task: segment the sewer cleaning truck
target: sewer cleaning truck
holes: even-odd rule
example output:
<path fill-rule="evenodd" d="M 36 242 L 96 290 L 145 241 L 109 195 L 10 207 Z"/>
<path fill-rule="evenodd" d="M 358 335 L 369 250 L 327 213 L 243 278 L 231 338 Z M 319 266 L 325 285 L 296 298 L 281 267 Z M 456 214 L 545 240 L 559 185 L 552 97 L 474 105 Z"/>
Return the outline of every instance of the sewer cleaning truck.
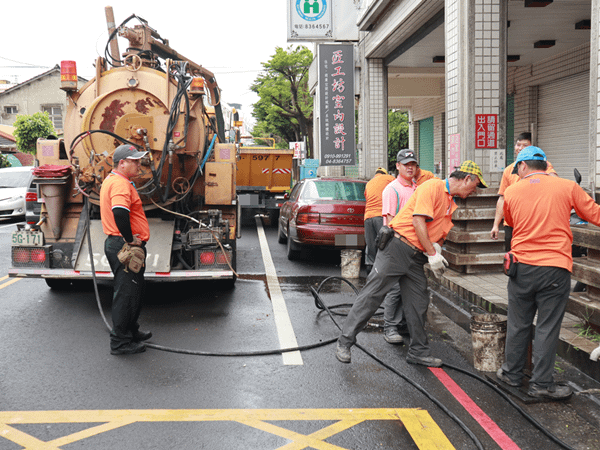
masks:
<path fill-rule="evenodd" d="M 44 202 L 40 220 L 35 226 L 19 225 L 12 237 L 10 276 L 43 278 L 51 288 L 68 288 L 77 280 L 113 278 L 104 253 L 104 235 L 100 220 L 99 195 L 103 181 L 113 169 L 112 154 L 119 145 L 130 144 L 149 153 L 144 158 L 139 176 L 133 180 L 142 200 L 150 226 L 150 239 L 147 244 L 146 280 L 158 282 L 216 279 L 236 280 L 236 241 L 239 231 L 239 214 L 236 189 L 236 144 L 226 142 L 219 89 L 213 73 L 175 51 L 164 38 L 142 18 L 132 15 L 115 28 L 112 7 L 106 7 L 109 37 L 104 56 L 97 57 L 94 78 L 79 87 L 75 61 L 61 62 L 61 87 L 66 93 L 66 113 L 64 123 L 64 138 L 38 139 L 34 178 Z M 130 42 L 124 54 L 119 53 L 117 36 Z"/>

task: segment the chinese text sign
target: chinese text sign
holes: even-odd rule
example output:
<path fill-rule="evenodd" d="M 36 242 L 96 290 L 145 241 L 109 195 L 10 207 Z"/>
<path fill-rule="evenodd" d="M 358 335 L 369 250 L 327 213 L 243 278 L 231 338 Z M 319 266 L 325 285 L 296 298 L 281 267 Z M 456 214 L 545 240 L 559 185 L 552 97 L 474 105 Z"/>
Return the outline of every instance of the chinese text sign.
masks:
<path fill-rule="evenodd" d="M 321 44 L 318 49 L 319 67 L 320 113 L 320 142 L 321 166 L 330 166 L 339 165 L 346 166 L 355 164 L 355 121 L 354 98 L 354 52 L 353 45 L 345 45 Z"/>
<path fill-rule="evenodd" d="M 488 148 L 497 148 L 498 119 L 498 115 L 494 114 L 476 114 L 476 124 L 475 147 L 479 149 Z"/>

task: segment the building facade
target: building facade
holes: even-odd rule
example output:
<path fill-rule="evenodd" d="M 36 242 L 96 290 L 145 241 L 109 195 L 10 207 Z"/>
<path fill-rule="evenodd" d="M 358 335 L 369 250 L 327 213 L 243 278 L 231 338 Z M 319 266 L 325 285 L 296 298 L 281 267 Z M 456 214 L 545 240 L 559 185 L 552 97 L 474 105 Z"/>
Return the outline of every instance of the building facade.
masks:
<path fill-rule="evenodd" d="M 502 169 L 514 159 L 514 139 L 524 130 L 532 133 L 534 143 L 545 151 L 561 177 L 573 179 L 573 172 L 576 167 L 583 176 L 582 186 L 595 192 L 600 180 L 599 64 L 600 0 L 366 0 L 358 3 L 357 24 L 359 36 L 356 46 L 358 81 L 356 85 L 359 175 L 369 179 L 377 167 L 387 165 L 387 112 L 390 108 L 408 111 L 410 124 L 409 146 L 418 152 L 421 166 L 445 178 L 460 160 L 470 159 L 478 163 L 492 186 L 499 186 Z"/>

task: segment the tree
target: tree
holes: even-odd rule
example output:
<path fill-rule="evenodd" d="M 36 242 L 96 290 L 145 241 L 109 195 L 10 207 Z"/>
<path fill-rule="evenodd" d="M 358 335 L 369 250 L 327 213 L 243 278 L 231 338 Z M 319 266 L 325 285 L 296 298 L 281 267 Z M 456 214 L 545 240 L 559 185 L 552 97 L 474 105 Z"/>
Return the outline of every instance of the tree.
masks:
<path fill-rule="evenodd" d="M 409 132 L 408 113 L 403 111 L 393 110 L 388 110 L 388 166 L 389 170 L 395 170 L 396 158 L 398 151 L 405 148 L 408 148 L 409 137 L 408 132 Z"/>
<path fill-rule="evenodd" d="M 308 89 L 308 70 L 313 59 L 312 51 L 303 46 L 299 46 L 294 49 L 291 45 L 286 51 L 280 47 L 276 47 L 275 53 L 268 62 L 262 63 L 264 70 L 256 79 L 251 87 L 252 91 L 258 94 L 260 100 L 253 105 L 253 115 L 257 120 L 252 134 L 256 137 L 274 135 L 280 147 L 287 148 L 290 141 L 302 141 L 305 136 L 308 140 L 307 155 L 311 155 L 313 147 L 313 101 Z"/>
<path fill-rule="evenodd" d="M 31 115 L 19 115 L 13 125 L 14 125 L 15 129 L 13 133 L 16 139 L 17 148 L 21 151 L 34 154 L 36 150 L 36 143 L 38 138 L 46 138 L 56 132 L 47 112 L 38 112 Z"/>
<path fill-rule="evenodd" d="M 6 156 L 2 154 L 0 154 L 0 168 L 12 167 Z"/>

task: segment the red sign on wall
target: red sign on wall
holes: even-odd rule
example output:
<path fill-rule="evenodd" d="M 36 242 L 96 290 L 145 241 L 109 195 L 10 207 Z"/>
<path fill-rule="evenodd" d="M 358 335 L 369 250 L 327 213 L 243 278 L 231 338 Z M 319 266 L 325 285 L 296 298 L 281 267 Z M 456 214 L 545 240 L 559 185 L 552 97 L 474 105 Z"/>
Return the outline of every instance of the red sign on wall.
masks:
<path fill-rule="evenodd" d="M 476 114 L 476 126 L 475 147 L 479 149 L 486 148 L 497 148 L 498 117 L 496 114 Z"/>

